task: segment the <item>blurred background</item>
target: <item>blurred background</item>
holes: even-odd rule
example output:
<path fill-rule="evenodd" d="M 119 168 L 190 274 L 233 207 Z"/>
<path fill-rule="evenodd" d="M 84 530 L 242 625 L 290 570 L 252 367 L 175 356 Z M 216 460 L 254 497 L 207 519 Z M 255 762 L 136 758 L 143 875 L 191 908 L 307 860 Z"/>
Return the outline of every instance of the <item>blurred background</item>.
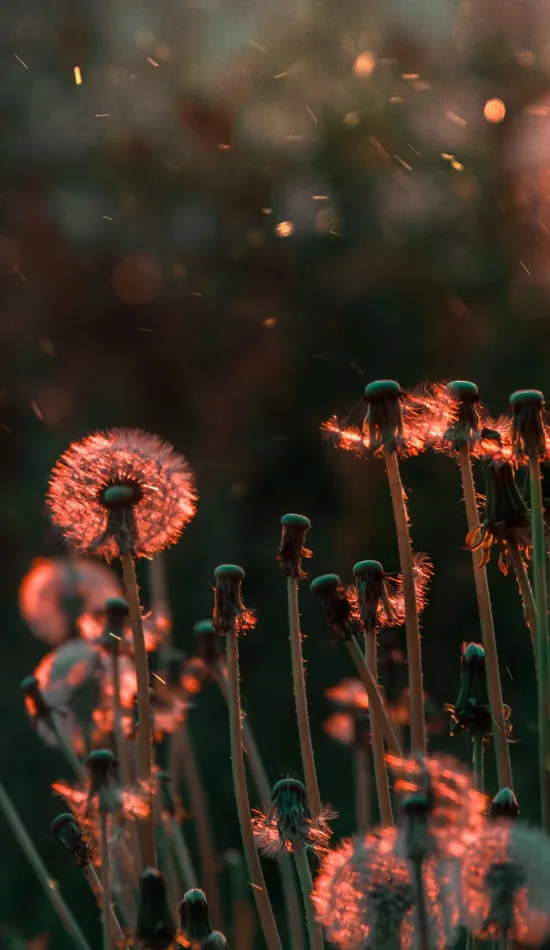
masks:
<path fill-rule="evenodd" d="M 26 719 L 18 685 L 46 652 L 17 615 L 18 585 L 35 557 L 53 553 L 43 501 L 50 467 L 69 443 L 101 427 L 139 426 L 173 442 L 195 470 L 200 499 L 196 517 L 166 559 L 176 644 L 193 653 L 192 624 L 211 613 L 213 568 L 225 560 L 244 565 L 246 602 L 257 609 L 258 624 L 241 646 L 243 699 L 273 778 L 301 775 L 292 694 L 284 580 L 275 559 L 281 515 L 290 510 L 310 516 L 311 576 L 333 570 L 349 581 L 354 561 L 371 556 L 399 569 L 386 479 L 380 465 L 351 458 L 324 443 L 318 428 L 332 413 L 347 414 L 372 378 L 391 376 L 409 388 L 424 379 L 473 378 L 492 413 L 505 411 L 509 392 L 522 386 L 547 388 L 550 321 L 550 10 L 544 0 L 293 0 L 118 0 L 108 5 L 89 0 L 21 1 L 0 10 L 0 421 L 2 567 L 2 632 L 0 638 L 0 773 L 47 865 L 98 945 L 97 912 L 84 884 L 47 831 L 60 809 L 48 786 L 67 770 L 60 756 L 42 745 Z M 415 549 L 427 552 L 436 567 L 422 629 L 426 687 L 438 709 L 457 698 L 461 642 L 480 637 L 457 465 L 430 454 L 403 463 Z M 531 648 L 514 581 L 489 565 L 505 701 L 513 707 L 515 779 L 523 817 L 537 816 L 535 691 Z M 323 798 L 337 809 L 336 836 L 354 831 L 352 764 L 348 748 L 325 735 L 326 689 L 352 673 L 304 584 L 301 601 L 311 720 Z M 241 846 L 231 787 L 227 717 L 215 688 L 205 687 L 190 715 L 191 730 L 208 791 L 218 852 Z M 70 946 L 7 827 L 1 822 L 0 920 L 28 941 L 47 932 L 55 949 Z M 468 759 L 468 746 L 444 729 L 431 743 Z M 280 910 L 277 875 L 267 867 L 276 906 Z M 495 775 L 488 755 L 488 788 L 495 792 Z M 149 577 L 141 575 L 146 603 Z"/>

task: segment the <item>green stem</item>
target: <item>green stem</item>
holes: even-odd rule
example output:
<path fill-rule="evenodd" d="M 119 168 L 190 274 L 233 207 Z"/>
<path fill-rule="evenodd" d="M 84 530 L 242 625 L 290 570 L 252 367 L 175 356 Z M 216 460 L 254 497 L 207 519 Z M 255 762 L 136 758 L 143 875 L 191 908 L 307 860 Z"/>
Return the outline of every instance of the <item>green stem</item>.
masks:
<path fill-rule="evenodd" d="M 92 865 L 88 864 L 83 869 L 83 873 L 100 909 L 104 907 L 103 894 L 103 889 L 96 872 Z M 126 947 L 126 940 L 117 917 L 111 906 L 109 914 L 112 930 L 115 935 L 115 939 L 118 946 Z"/>
<path fill-rule="evenodd" d="M 477 732 L 473 736 L 473 768 L 475 788 L 482 793 L 484 790 L 484 759 L 483 736 Z"/>
<path fill-rule="evenodd" d="M 129 554 L 121 552 L 120 557 L 122 565 L 124 584 L 129 607 L 129 614 L 133 637 L 135 669 L 136 669 L 138 700 L 138 777 L 144 785 L 144 794 L 148 795 L 150 807 L 148 816 L 138 821 L 138 834 L 143 868 L 155 868 L 157 864 L 152 799 L 152 792 L 146 792 L 146 788 L 151 788 L 152 765 L 151 760 L 151 717 L 149 695 L 149 674 L 138 588 L 133 557 Z"/>
<path fill-rule="evenodd" d="M 198 880 L 183 833 L 175 817 L 171 816 L 167 828 L 179 875 L 186 891 L 198 887 Z"/>
<path fill-rule="evenodd" d="M 298 894 L 290 857 L 289 853 L 283 852 L 276 857 L 282 884 L 289 936 L 292 950 L 303 950 L 303 941 L 302 926 Z M 271 805 L 271 797 L 272 787 L 248 719 L 245 715 L 242 722 L 242 733 L 243 745 L 254 781 L 264 809 L 267 813 Z M 222 660 L 215 665 L 215 676 L 218 687 L 227 705 L 229 705 L 229 700 L 227 680 L 227 669 Z"/>
<path fill-rule="evenodd" d="M 429 937 L 428 918 L 426 903 L 426 899 L 422 869 L 422 860 L 416 860 L 411 862 L 413 871 L 413 881 L 419 938 L 418 944 L 420 950 L 431 950 Z"/>
<path fill-rule="evenodd" d="M 237 630 L 233 627 L 226 635 L 227 646 L 229 713 L 231 754 L 233 780 L 238 814 L 246 861 L 260 920 L 268 950 L 282 950 L 281 944 L 254 839 L 246 781 L 244 754 L 242 742 L 242 716 L 240 698 L 238 644 Z"/>
<path fill-rule="evenodd" d="M 230 904 L 232 912 L 231 928 L 232 946 L 244 950 L 252 950 L 254 943 L 254 938 L 256 918 L 250 899 L 250 894 L 245 865 L 241 853 L 237 851 L 229 851 L 224 857 L 226 866 L 229 872 L 229 884 Z"/>
<path fill-rule="evenodd" d="M 300 838 L 296 836 L 292 839 L 293 852 L 298 876 L 300 883 L 306 914 L 308 926 L 309 938 L 311 950 L 324 950 L 324 943 L 322 929 L 320 924 L 316 920 L 315 910 L 311 898 L 313 890 L 313 882 L 305 848 Z"/>
<path fill-rule="evenodd" d="M 536 605 L 523 558 L 516 542 L 509 542 L 509 549 L 523 604 L 525 618 L 529 629 L 532 644 L 536 660 Z"/>
<path fill-rule="evenodd" d="M 363 654 L 356 640 L 354 638 L 344 641 L 368 695 L 370 711 L 376 710 L 384 738 L 389 751 L 396 756 L 402 757 L 403 753 L 396 736 L 378 687 L 366 662 Z"/>
<path fill-rule="evenodd" d="M 309 724 L 304 667 L 301 645 L 301 639 L 298 597 L 298 583 L 296 578 L 287 577 L 287 588 L 293 681 L 301 754 L 306 788 L 311 811 L 314 816 L 318 816 L 321 811 L 321 803 Z"/>
<path fill-rule="evenodd" d="M 503 703 L 494 625 L 486 570 L 482 563 L 482 553 L 478 550 L 472 552 L 474 567 L 474 574 L 482 638 L 485 654 L 488 690 L 492 721 L 492 727 L 497 768 L 499 788 L 513 788 L 513 780 Z M 469 447 L 465 446 L 459 450 L 458 458 L 461 475 L 469 530 L 473 531 L 479 524 L 479 513 L 477 508 L 476 495 Z"/>
<path fill-rule="evenodd" d="M 369 712 L 371 733 L 371 743 L 375 777 L 381 824 L 387 826 L 393 826 L 393 816 L 387 767 L 385 755 L 384 740 L 380 718 L 374 706 Z M 378 692 L 379 691 L 378 678 L 377 641 L 376 630 L 368 630 L 366 636 L 366 661 L 370 670 Z"/>
<path fill-rule="evenodd" d="M 353 759 L 355 782 L 356 825 L 359 832 L 365 833 L 370 825 L 370 797 L 369 748 L 366 744 L 361 744 L 353 749 Z"/>
<path fill-rule="evenodd" d="M 529 459 L 529 468 L 533 547 L 534 585 L 537 625 L 536 643 L 538 675 L 538 724 L 539 746 L 539 764 L 542 826 L 549 831 L 549 818 L 548 801 L 550 794 L 550 668 L 550 655 L 548 639 L 548 612 L 546 582 L 546 550 L 540 468 L 538 459 Z"/>
<path fill-rule="evenodd" d="M 0 783 L 0 806 L 13 833 L 35 873 L 38 880 L 58 915 L 67 932 L 79 950 L 90 950 L 89 945 L 81 931 L 78 924 L 57 888 L 56 882 L 52 879 L 34 846 L 2 783 Z"/>
<path fill-rule="evenodd" d="M 110 915 L 112 910 L 111 883 L 110 853 L 108 831 L 108 816 L 106 812 L 100 811 L 101 872 L 101 884 L 103 895 L 102 922 L 103 938 L 103 950 L 112 950 L 111 933 L 111 919 Z"/>

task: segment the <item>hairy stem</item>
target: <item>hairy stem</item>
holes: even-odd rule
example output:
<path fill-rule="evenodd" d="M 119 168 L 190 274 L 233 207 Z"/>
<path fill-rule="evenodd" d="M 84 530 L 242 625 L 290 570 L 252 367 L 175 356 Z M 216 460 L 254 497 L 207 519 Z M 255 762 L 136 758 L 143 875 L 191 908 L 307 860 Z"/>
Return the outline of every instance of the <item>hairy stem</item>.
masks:
<path fill-rule="evenodd" d="M 384 739 L 379 716 L 376 709 L 372 708 L 369 713 L 371 733 L 371 741 L 376 787 L 379 806 L 381 825 L 393 825 L 393 817 L 387 768 L 385 756 Z M 366 659 L 378 692 L 378 671 L 376 630 L 368 630 L 366 637 Z"/>
<path fill-rule="evenodd" d="M 353 637 L 350 641 L 346 639 L 345 643 L 367 692 L 371 712 L 375 710 L 378 716 L 382 732 L 388 748 L 390 752 L 400 757 L 403 755 L 401 748 L 396 736 L 378 687 L 368 666 L 361 650 L 356 641 Z"/>
<path fill-rule="evenodd" d="M 426 744 L 421 644 L 411 543 L 405 492 L 401 480 L 397 455 L 395 451 L 385 450 L 384 454 L 396 527 L 400 563 L 402 575 L 406 617 L 406 635 L 411 713 L 411 752 L 425 754 Z"/>
<path fill-rule="evenodd" d="M 529 459 L 530 490 L 533 546 L 534 585 L 536 608 L 536 643 L 538 678 L 538 724 L 539 746 L 539 764 L 542 826 L 548 831 L 550 817 L 548 803 L 550 791 L 550 655 L 548 637 L 548 612 L 546 578 L 546 550 L 540 468 L 538 459 Z"/>
<path fill-rule="evenodd" d="M 257 909 L 268 950 L 282 950 L 281 944 L 254 839 L 247 788 L 243 746 L 242 741 L 242 718 L 240 698 L 238 646 L 237 632 L 234 628 L 227 633 L 227 653 L 230 737 L 233 780 L 239 820 L 246 861 Z"/>
<path fill-rule="evenodd" d="M 103 895 L 102 922 L 103 940 L 103 950 L 112 950 L 111 931 L 111 919 L 110 915 L 112 910 L 110 854 L 109 840 L 108 815 L 105 811 L 100 811 L 100 835 L 101 857 L 101 884 Z"/>
<path fill-rule="evenodd" d="M 486 569 L 481 563 L 482 555 L 480 551 L 473 551 L 474 575 L 486 665 L 487 679 L 499 788 L 513 788 L 512 772 L 503 703 L 495 634 Z M 479 522 L 475 488 L 469 447 L 465 446 L 459 450 L 458 458 L 461 475 L 469 530 L 476 528 Z"/>
<path fill-rule="evenodd" d="M 93 866 L 89 864 L 83 868 L 83 873 L 100 909 L 104 908 L 103 889 L 101 883 Z M 117 917 L 111 906 L 109 913 L 112 931 L 116 942 L 118 946 L 126 947 L 126 941 Z"/>
<path fill-rule="evenodd" d="M 529 629 L 532 644 L 536 660 L 536 647 L 535 643 L 536 631 L 536 608 L 535 601 L 523 558 L 516 542 L 509 542 L 509 549 L 523 604 L 525 618 Z"/>
<path fill-rule="evenodd" d="M 355 795 L 356 825 L 358 831 L 365 833 L 371 824 L 369 757 L 369 747 L 365 744 L 353 748 L 353 760 L 355 783 Z"/>
<path fill-rule="evenodd" d="M 300 838 L 296 835 L 292 841 L 293 850 L 297 873 L 300 883 L 307 918 L 310 946 L 311 950 L 324 950 L 324 940 L 321 925 L 317 922 L 315 911 L 311 897 L 313 890 L 313 882 L 305 848 Z"/>
<path fill-rule="evenodd" d="M 298 598 L 298 583 L 296 578 L 287 577 L 287 588 L 293 681 L 300 746 L 306 788 L 311 811 L 314 816 L 318 816 L 321 810 L 321 803 L 309 724 L 304 667 L 301 644 L 301 637 Z"/>
<path fill-rule="evenodd" d="M 174 856 L 178 873 L 185 890 L 186 891 L 190 889 L 198 887 L 198 880 L 182 830 L 174 816 L 170 816 L 166 826 Z"/>
<path fill-rule="evenodd" d="M 81 931 L 77 922 L 60 893 L 56 883 L 48 872 L 33 844 L 2 783 L 0 783 L 0 806 L 13 833 L 30 864 L 53 907 L 74 944 L 80 950 L 90 950 L 89 945 Z"/>
<path fill-rule="evenodd" d="M 120 557 L 122 565 L 124 584 L 129 607 L 129 614 L 133 637 L 135 669 L 136 669 L 138 700 L 138 777 L 146 788 L 151 786 L 152 765 L 151 760 L 151 717 L 149 695 L 149 674 L 137 581 L 133 557 L 126 553 L 121 553 Z M 152 799 L 152 790 L 147 793 L 151 807 L 148 816 L 138 820 L 138 834 L 143 867 L 155 868 L 157 864 Z"/>

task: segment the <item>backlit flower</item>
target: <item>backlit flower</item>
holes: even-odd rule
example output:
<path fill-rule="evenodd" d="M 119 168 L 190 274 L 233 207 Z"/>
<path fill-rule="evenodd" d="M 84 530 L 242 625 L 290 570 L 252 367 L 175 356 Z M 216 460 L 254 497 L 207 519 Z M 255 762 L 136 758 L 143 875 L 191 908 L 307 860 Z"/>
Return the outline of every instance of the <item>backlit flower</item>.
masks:
<path fill-rule="evenodd" d="M 474 457 L 481 458 L 511 458 L 511 441 L 510 437 L 511 421 L 508 417 L 491 418 L 487 410 L 481 401 L 476 384 L 466 381 L 459 380 L 448 383 L 430 383 L 416 390 L 419 425 L 423 430 L 426 444 L 436 451 L 454 456 L 462 448 L 467 446 Z"/>
<path fill-rule="evenodd" d="M 244 633 L 255 626 L 255 618 L 253 612 L 246 608 L 242 599 L 242 581 L 245 576 L 244 570 L 236 565 L 224 564 L 216 568 L 215 573 L 216 582 L 212 623 L 218 634 L 226 634 L 233 629 L 238 633 Z"/>
<path fill-rule="evenodd" d="M 168 950 L 174 943 L 176 936 L 176 928 L 168 902 L 164 877 L 158 870 L 151 868 L 146 868 L 141 872 L 140 892 L 136 936 L 140 946 L 145 950 Z"/>
<path fill-rule="evenodd" d="M 89 436 L 81 442 L 72 444 L 56 463 L 51 476 L 48 499 L 53 521 L 62 529 L 66 537 L 81 552 L 105 556 L 108 560 L 118 556 L 121 544 L 131 554 L 150 557 L 175 542 L 195 511 L 196 496 L 193 477 L 185 459 L 159 438 L 136 429 L 113 429 Z"/>
<path fill-rule="evenodd" d="M 284 575 L 298 579 L 304 579 L 307 575 L 302 568 L 302 559 L 311 557 L 311 552 L 305 545 L 306 535 L 312 524 L 306 516 L 292 513 L 283 516 L 281 520 L 282 530 L 282 538 L 277 557 Z"/>
<path fill-rule="evenodd" d="M 485 651 L 480 643 L 463 644 L 461 664 L 461 676 L 458 696 L 455 705 L 446 704 L 444 708 L 450 714 L 452 722 L 451 735 L 461 731 L 471 736 L 477 736 L 484 739 L 492 737 L 492 718 L 488 692 L 485 661 Z M 504 706 L 505 719 L 508 732 L 512 732 L 512 727 L 509 721 L 511 713 L 510 707 Z"/>
<path fill-rule="evenodd" d="M 81 558 L 38 558 L 33 562 L 29 571 L 23 579 L 19 589 L 19 607 L 21 615 L 35 636 L 46 641 L 51 646 L 56 646 L 71 636 L 71 626 L 80 614 L 97 612 L 103 609 L 108 598 L 121 596 L 121 587 L 115 574 L 101 563 Z"/>
<path fill-rule="evenodd" d="M 366 634 L 370 631 L 405 623 L 406 615 L 402 576 L 389 574 L 384 571 L 382 566 L 378 561 L 366 560 L 356 564 L 353 569 L 356 581 L 355 588 L 350 591 L 352 605 L 357 611 Z M 413 555 L 413 574 L 416 592 L 417 611 L 419 615 L 427 603 L 427 590 L 433 571 L 433 566 L 427 555 L 421 553 Z"/>
<path fill-rule="evenodd" d="M 537 390 L 522 390 L 513 393 L 510 398 L 510 404 L 512 412 L 512 428 L 511 432 L 513 453 L 515 458 L 519 461 L 524 461 L 528 459 L 542 459 L 550 457 L 550 430 L 547 423 L 547 413 L 543 393 Z"/>
<path fill-rule="evenodd" d="M 502 935 L 506 935 L 521 945 L 540 946 L 550 932 L 550 907 L 548 901 L 550 878 L 550 839 L 542 830 L 530 828 L 519 821 L 496 820 L 484 826 L 463 857 L 460 881 L 464 923 L 477 937 L 498 939 Z"/>
<path fill-rule="evenodd" d="M 467 534 L 466 544 L 472 551 L 481 550 L 480 567 L 485 565 L 489 562 L 494 546 L 499 550 L 499 568 L 505 575 L 508 571 L 510 560 L 510 544 L 517 545 L 520 550 L 529 554 L 531 547 L 531 519 L 530 512 L 516 484 L 512 465 L 508 460 L 487 460 L 484 464 L 486 484 L 486 505 L 483 519 L 478 526 Z"/>
<path fill-rule="evenodd" d="M 301 782 L 289 778 L 278 781 L 273 789 L 270 808 L 267 814 L 257 811 L 253 819 L 254 835 L 260 850 L 270 857 L 286 850 L 292 852 L 298 840 L 307 849 L 312 851 L 317 855 L 324 853 L 327 849 L 331 834 L 328 820 L 334 816 L 334 812 L 328 807 L 323 808 L 319 816 L 313 817 L 310 810 L 305 787 Z"/>

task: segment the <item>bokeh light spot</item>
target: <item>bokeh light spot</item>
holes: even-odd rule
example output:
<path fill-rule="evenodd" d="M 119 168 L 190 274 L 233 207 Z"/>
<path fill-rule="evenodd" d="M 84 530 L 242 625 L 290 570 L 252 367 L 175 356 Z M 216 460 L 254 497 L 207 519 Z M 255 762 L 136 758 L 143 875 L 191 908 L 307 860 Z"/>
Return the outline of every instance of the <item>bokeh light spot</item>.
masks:
<path fill-rule="evenodd" d="M 294 224 L 290 221 L 283 221 L 278 224 L 275 229 L 275 233 L 280 237 L 287 237 L 291 236 L 294 232 Z"/>
<path fill-rule="evenodd" d="M 504 102 L 498 98 L 492 98 L 485 103 L 484 110 L 484 116 L 487 121 L 492 124 L 497 124 L 503 121 L 506 113 L 506 108 Z"/>
<path fill-rule="evenodd" d="M 119 261 L 115 266 L 112 273 L 112 284 L 116 296 L 125 303 L 134 305 L 147 303 L 158 297 L 161 291 L 163 280 L 162 273 L 159 263 L 152 255 L 144 254 L 131 254 Z"/>
<path fill-rule="evenodd" d="M 353 72 L 357 77 L 364 78 L 370 76 L 373 72 L 376 66 L 376 57 L 371 51 L 364 51 L 356 57 L 353 67 Z"/>

